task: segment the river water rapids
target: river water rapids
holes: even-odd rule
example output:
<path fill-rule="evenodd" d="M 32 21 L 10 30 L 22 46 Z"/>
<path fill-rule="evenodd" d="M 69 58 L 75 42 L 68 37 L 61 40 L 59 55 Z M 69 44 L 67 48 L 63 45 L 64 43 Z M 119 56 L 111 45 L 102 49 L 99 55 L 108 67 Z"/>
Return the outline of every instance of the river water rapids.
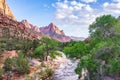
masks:
<path fill-rule="evenodd" d="M 62 59 L 61 57 L 62 62 L 59 67 L 60 68 L 56 69 L 53 75 L 53 80 L 78 80 L 78 76 L 74 71 L 77 66 L 77 61 L 74 61 L 67 58 L 66 57 L 64 54 L 65 53 L 60 52 L 62 55 Z"/>

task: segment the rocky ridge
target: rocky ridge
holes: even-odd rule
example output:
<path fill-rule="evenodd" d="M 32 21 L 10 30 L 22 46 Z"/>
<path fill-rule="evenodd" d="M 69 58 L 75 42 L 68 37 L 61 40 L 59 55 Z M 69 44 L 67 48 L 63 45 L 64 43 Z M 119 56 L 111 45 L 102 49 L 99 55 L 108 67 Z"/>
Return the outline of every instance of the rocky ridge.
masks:
<path fill-rule="evenodd" d="M 32 31 L 31 33 L 31 31 L 28 27 L 21 22 L 18 22 L 12 19 L 11 19 L 5 15 L 0 12 L 0 37 L 11 38 L 16 37 L 16 38 L 31 39 L 40 39 L 41 38 L 40 33 Z"/>
<path fill-rule="evenodd" d="M 32 39 L 40 39 L 45 36 L 47 36 L 47 37 L 55 39 L 61 42 L 67 42 L 71 40 L 70 37 L 65 35 L 63 31 L 64 30 L 59 30 L 59 28 L 55 25 L 52 23 L 51 23 L 47 26 L 39 28 L 39 27 L 33 25 L 26 20 L 23 20 L 20 22 L 17 21 L 12 12 L 8 6 L 5 0 L 0 0 L 0 37 L 4 37 L 11 38 L 15 37 L 19 38 L 28 39 L 34 40 Z"/>
<path fill-rule="evenodd" d="M 65 35 L 63 31 L 64 30 L 59 30 L 59 28 L 55 25 L 52 23 L 51 22 L 48 26 L 42 27 L 40 29 L 42 34 L 46 35 L 57 40 L 61 42 L 69 42 L 71 40 L 70 37 Z"/>
<path fill-rule="evenodd" d="M 13 14 L 9 7 L 8 6 L 5 0 L 0 0 L 0 12 L 5 15 L 11 19 L 16 20 L 16 19 Z"/>

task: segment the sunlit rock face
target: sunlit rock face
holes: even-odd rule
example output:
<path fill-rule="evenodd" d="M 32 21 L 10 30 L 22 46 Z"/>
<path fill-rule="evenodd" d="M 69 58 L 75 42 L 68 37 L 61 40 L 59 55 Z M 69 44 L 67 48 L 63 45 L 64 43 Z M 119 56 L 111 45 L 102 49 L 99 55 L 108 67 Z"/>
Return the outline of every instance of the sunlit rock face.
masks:
<path fill-rule="evenodd" d="M 33 33 L 33 31 L 36 32 L 40 33 L 40 28 L 37 26 L 35 26 L 30 23 L 26 20 L 22 20 L 21 23 L 23 23 L 26 27 L 26 28 L 30 29 Z"/>
<path fill-rule="evenodd" d="M 57 26 L 56 26 L 52 23 L 51 22 L 48 26 L 42 27 L 40 28 L 42 32 L 43 33 L 48 35 L 51 36 L 54 34 L 64 35 L 63 29 L 62 31 L 59 30 Z"/>
<path fill-rule="evenodd" d="M 26 20 L 22 20 L 21 23 L 22 24 L 26 27 L 29 32 L 30 34 L 31 32 L 30 38 L 33 39 L 33 38 L 37 39 L 41 39 L 42 37 L 42 35 L 40 31 L 39 27 L 33 25 Z"/>
<path fill-rule="evenodd" d="M 3 13 L 3 14 L 11 19 L 16 20 L 16 19 L 13 14 L 6 2 L 6 0 L 0 0 L 0 12 Z"/>
<path fill-rule="evenodd" d="M 39 28 L 35 26 L 34 27 L 31 23 L 30 25 L 25 19 L 24 22 L 18 22 L 14 16 L 12 12 L 8 6 L 6 2 L 6 0 L 0 0 L 0 24 L 1 22 L 0 27 L 0 37 L 9 38 L 17 37 L 18 38 L 23 39 L 21 38 L 26 39 L 31 39 L 29 40 L 37 39 L 41 39 L 41 35 L 39 31 L 38 32 Z M 28 27 L 31 26 L 31 28 Z"/>
<path fill-rule="evenodd" d="M 66 36 L 63 31 L 64 30 L 59 30 L 59 28 L 55 25 L 52 23 L 51 22 L 48 26 L 42 27 L 40 29 L 42 33 L 43 34 L 55 39 L 61 42 L 69 42 L 71 40 L 70 37 Z"/>
<path fill-rule="evenodd" d="M 54 32 L 61 35 L 65 35 L 64 34 L 63 30 L 59 30 L 59 28 L 55 25 L 52 23 L 51 22 L 48 26 L 48 29 L 52 31 L 50 32 Z"/>
<path fill-rule="evenodd" d="M 24 20 L 20 22 L 17 21 L 12 12 L 8 6 L 6 2 L 6 0 L 0 0 L 0 23 L 1 21 L 0 27 L 1 31 L 0 29 L 0 37 L 2 37 L 5 35 L 2 33 L 6 27 L 7 30 L 5 31 L 9 30 L 10 33 L 6 33 L 10 35 L 10 36 L 7 37 L 17 37 L 22 38 L 20 37 L 24 38 L 35 39 L 40 39 L 44 36 L 48 36 L 47 37 L 55 39 L 61 42 L 68 42 L 72 39 L 70 37 L 65 35 L 63 31 L 64 30 L 59 30 L 59 28 L 55 25 L 52 23 L 51 22 L 48 26 L 40 28 L 36 26 L 33 25 L 26 20 Z"/>

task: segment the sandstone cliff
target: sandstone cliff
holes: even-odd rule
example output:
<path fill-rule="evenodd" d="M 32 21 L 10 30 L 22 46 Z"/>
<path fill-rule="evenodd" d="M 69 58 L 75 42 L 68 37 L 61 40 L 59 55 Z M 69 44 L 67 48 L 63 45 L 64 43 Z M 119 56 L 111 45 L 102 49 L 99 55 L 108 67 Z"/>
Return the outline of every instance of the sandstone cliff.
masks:
<path fill-rule="evenodd" d="M 32 39 L 40 39 L 45 36 L 55 39 L 61 42 L 67 42 L 71 40 L 70 37 L 66 36 L 63 31 L 64 30 L 59 30 L 59 28 L 55 25 L 52 23 L 51 22 L 48 26 L 40 28 L 31 24 L 26 20 L 24 20 L 20 22 L 17 21 L 12 13 L 12 12 L 8 6 L 6 2 L 6 0 L 0 0 L 0 24 L 1 22 L 0 27 L 0 37 L 6 37 L 10 38 L 15 37 L 22 38 L 26 39 L 26 38 L 34 40 Z M 3 33 L 6 31 L 8 33 Z"/>
<path fill-rule="evenodd" d="M 16 19 L 13 14 L 6 2 L 5 0 L 0 0 L 0 12 L 4 14 L 2 15 L 4 15 L 10 18 L 11 19 L 16 20 Z"/>
<path fill-rule="evenodd" d="M 36 32 L 40 33 L 40 28 L 37 26 L 35 26 L 27 21 L 28 20 L 22 20 L 21 23 L 23 23 L 26 27 L 27 28 L 30 30 L 32 31 L 30 32 Z"/>

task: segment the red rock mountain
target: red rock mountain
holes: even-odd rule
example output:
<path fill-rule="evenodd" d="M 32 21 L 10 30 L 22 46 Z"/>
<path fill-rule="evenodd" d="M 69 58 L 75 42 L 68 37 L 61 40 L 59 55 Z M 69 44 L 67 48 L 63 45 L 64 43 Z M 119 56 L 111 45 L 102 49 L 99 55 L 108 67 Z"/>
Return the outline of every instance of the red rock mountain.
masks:
<path fill-rule="evenodd" d="M 40 28 L 43 33 L 46 34 L 52 35 L 52 34 L 56 33 L 61 35 L 65 35 L 64 34 L 63 30 L 60 31 L 57 26 L 56 26 L 52 23 L 51 22 L 48 26 Z"/>
<path fill-rule="evenodd" d="M 63 31 L 64 30 L 59 30 L 57 26 L 56 26 L 52 23 L 45 27 L 42 27 L 40 28 L 31 24 L 26 20 L 24 20 L 20 22 L 18 22 L 12 13 L 12 12 L 8 6 L 5 0 L 0 0 L 0 37 L 6 37 L 10 38 L 14 37 L 26 39 L 26 38 L 31 39 L 40 39 L 44 36 L 48 36 L 49 37 L 57 40 L 61 42 L 67 42 L 71 40 L 70 37 L 66 36 Z"/>
<path fill-rule="evenodd" d="M 22 38 L 25 39 L 32 39 L 30 40 L 35 39 L 41 39 L 41 34 L 40 33 L 30 29 L 25 25 L 21 22 L 18 22 L 9 18 L 1 13 L 0 14 L 0 37 L 4 37 L 7 38 L 5 37 L 9 38 L 13 38 L 14 37 L 22 39 Z"/>
<path fill-rule="evenodd" d="M 17 21 L 12 13 L 12 12 L 8 6 L 5 0 L 0 0 L 0 37 L 14 38 L 12 37 L 14 37 L 22 39 L 22 38 L 25 39 L 41 39 L 41 34 L 40 33 L 35 31 L 28 28 L 27 25 L 26 25 L 21 22 L 19 22 Z"/>
<path fill-rule="evenodd" d="M 40 28 L 31 24 L 26 20 L 22 20 L 21 23 L 23 23 L 27 28 L 31 30 L 31 32 L 36 32 L 40 33 Z"/>
<path fill-rule="evenodd" d="M 5 15 L 11 19 L 16 20 L 16 19 L 13 14 L 9 7 L 8 6 L 5 0 L 0 0 L 0 12 L 4 15 Z"/>
<path fill-rule="evenodd" d="M 70 37 L 66 36 L 63 31 L 64 30 L 59 30 L 59 28 L 52 23 L 49 24 L 49 25 L 45 27 L 41 27 L 40 29 L 42 34 L 45 35 L 46 35 L 57 40 L 61 42 L 69 42 L 71 40 Z"/>

